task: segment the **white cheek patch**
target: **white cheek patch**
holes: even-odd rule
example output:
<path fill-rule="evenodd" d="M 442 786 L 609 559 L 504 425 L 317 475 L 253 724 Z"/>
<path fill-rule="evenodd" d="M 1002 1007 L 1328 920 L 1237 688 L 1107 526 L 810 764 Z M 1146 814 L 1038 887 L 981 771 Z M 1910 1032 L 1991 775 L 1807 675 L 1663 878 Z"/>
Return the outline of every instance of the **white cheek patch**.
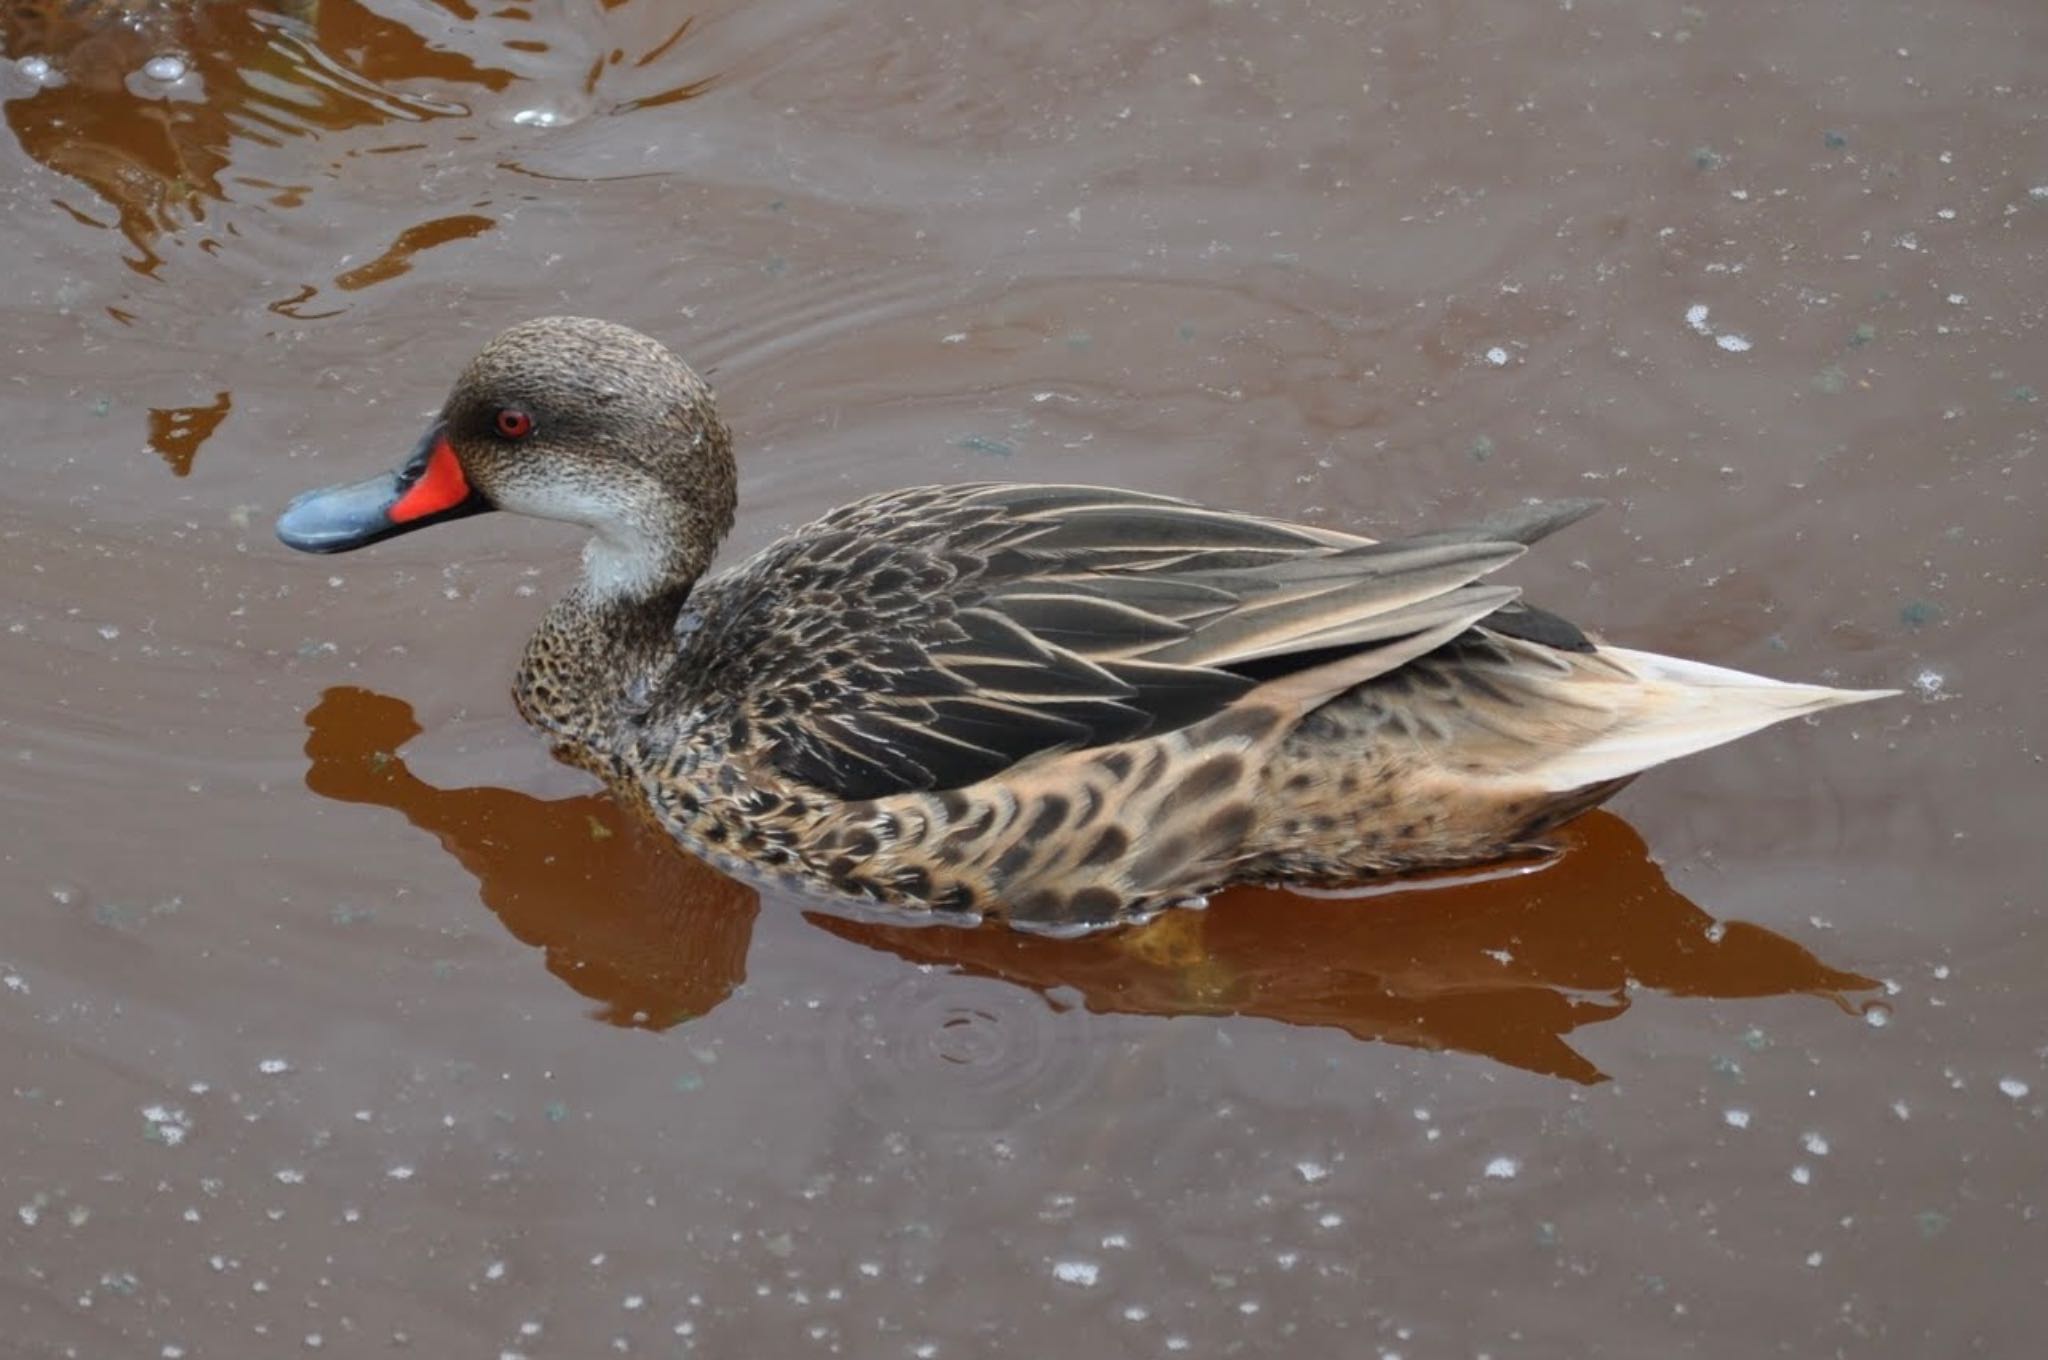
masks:
<path fill-rule="evenodd" d="M 533 517 L 577 524 L 599 531 L 620 513 L 617 500 L 591 494 L 588 490 L 567 484 L 532 485 L 522 480 L 492 490 L 492 500 L 499 509 Z"/>
<path fill-rule="evenodd" d="M 639 598 L 649 594 L 663 583 L 665 555 L 659 543 L 643 535 L 631 534 L 620 536 L 601 532 L 586 544 L 583 554 L 585 584 L 592 596 L 600 599 Z"/>
<path fill-rule="evenodd" d="M 585 585 L 594 598 L 613 599 L 644 595 L 661 585 L 668 555 L 660 536 L 630 519 L 618 496 L 595 493 L 565 481 L 537 485 L 518 482 L 494 489 L 493 501 L 501 510 L 580 525 L 594 532 L 583 552 Z"/>

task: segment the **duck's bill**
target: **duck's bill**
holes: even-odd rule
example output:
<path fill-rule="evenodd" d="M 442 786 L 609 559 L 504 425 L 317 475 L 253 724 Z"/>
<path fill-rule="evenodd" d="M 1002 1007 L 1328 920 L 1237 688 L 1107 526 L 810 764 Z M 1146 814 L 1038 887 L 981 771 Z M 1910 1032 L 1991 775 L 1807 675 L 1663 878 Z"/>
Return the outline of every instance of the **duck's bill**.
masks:
<path fill-rule="evenodd" d="M 469 485 L 441 424 L 437 422 L 423 437 L 411 456 L 398 470 L 351 484 L 310 491 L 296 498 L 280 516 L 276 528 L 279 539 L 288 546 L 304 552 L 329 553 L 348 551 L 417 529 L 490 510 L 492 505 Z"/>

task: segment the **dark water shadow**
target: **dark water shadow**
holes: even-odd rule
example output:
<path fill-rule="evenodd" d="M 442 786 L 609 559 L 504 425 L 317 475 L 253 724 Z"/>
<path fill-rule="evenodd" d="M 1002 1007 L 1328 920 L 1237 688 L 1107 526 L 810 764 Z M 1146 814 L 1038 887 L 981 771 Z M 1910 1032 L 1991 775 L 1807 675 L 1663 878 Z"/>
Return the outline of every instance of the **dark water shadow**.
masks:
<path fill-rule="evenodd" d="M 1065 941 L 993 927 L 965 930 L 804 913 L 822 931 L 912 962 L 1003 981 L 1098 1012 L 1163 1016 L 1253 1016 L 1424 1049 L 1470 1052 L 1534 1072 L 1589 1083 L 1605 1076 L 1566 1040 L 1577 1028 L 1623 1015 L 1639 988 L 1675 996 L 1729 998 L 1808 994 L 1837 1001 L 1876 982 L 1824 964 L 1798 942 L 1748 922 L 1720 922 L 1672 888 L 1633 829 L 1614 815 L 1595 811 L 1562 832 L 1563 854 L 1536 873 L 1450 882 L 1350 902 L 1313 899 L 1275 889 L 1241 888 L 1220 895 L 1206 911 L 1171 911 L 1143 927 Z M 307 717 L 308 787 L 325 797 L 392 808 L 434 835 L 479 881 L 482 898 L 518 939 L 544 950 L 550 972 L 601 1005 L 606 1022 L 663 1029 L 715 1007 L 742 981 L 757 894 L 695 860 L 602 794 L 547 801 L 501 788 L 438 789 L 412 775 L 395 751 L 420 731 L 403 701 L 346 686 L 328 690 Z"/>

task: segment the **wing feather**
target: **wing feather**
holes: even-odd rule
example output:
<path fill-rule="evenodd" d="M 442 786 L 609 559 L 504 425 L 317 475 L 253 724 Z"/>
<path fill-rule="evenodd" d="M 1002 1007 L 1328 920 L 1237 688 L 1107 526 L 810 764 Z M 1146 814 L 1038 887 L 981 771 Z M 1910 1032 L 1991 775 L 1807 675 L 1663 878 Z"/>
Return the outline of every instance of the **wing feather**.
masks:
<path fill-rule="evenodd" d="M 721 733 L 741 733 L 789 776 L 848 799 L 967 785 L 1037 755 L 1167 732 L 1212 715 L 1263 685 L 1276 697 L 1308 706 L 1366 678 L 1388 675 L 1500 614 L 1519 647 L 1590 645 L 1568 622 L 1516 603 L 1513 589 L 1474 584 L 1522 554 L 1526 544 L 1590 511 L 1584 502 L 1524 507 L 1476 526 L 1381 544 L 1339 532 L 1219 511 L 1156 495 L 1085 486 L 985 484 L 892 492 L 843 507 L 692 594 L 705 626 L 684 646 L 659 698 L 672 714 L 693 714 L 708 753 Z"/>

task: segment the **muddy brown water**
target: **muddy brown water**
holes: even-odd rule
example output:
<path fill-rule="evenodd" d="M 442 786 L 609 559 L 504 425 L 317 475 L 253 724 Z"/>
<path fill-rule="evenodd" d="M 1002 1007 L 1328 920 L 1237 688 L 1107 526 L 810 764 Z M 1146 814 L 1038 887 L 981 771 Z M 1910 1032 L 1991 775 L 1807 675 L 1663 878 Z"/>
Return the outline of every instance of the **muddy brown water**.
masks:
<path fill-rule="evenodd" d="M 2048 12 L 2029 0 L 1898 3 L 878 3 L 473 5 L 462 0 L 306 0 L 281 7 L 23 0 L 0 15 L 6 407 L 1 494 L 0 1355 L 1424 1356 L 2021 1355 L 2048 1321 L 2043 658 L 2047 658 Z M 1611 507 L 1516 567 L 1534 597 L 1628 643 L 1776 674 L 1909 691 L 1662 769 L 1574 828 L 1547 869 L 1345 903 L 1245 890 L 1141 930 L 1077 941 L 911 928 L 754 896 L 648 838 L 517 724 L 505 684 L 524 631 L 573 568 L 568 531 L 484 518 L 325 562 L 286 554 L 267 524 L 291 493 L 394 462 L 478 341 L 509 320 L 566 309 L 635 323 L 711 370 L 744 448 L 739 552 L 861 492 L 945 479 L 1107 480 L 1371 532 L 1441 523 L 1525 497 L 1599 493 Z"/>

